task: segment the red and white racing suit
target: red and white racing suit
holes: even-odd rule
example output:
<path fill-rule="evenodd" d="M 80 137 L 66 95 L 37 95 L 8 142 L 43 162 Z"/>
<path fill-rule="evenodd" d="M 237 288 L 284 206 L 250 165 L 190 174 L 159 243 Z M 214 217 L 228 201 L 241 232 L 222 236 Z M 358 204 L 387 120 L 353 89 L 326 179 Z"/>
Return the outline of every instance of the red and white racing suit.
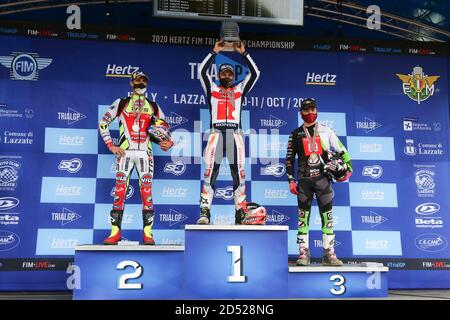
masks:
<path fill-rule="evenodd" d="M 200 207 L 210 209 L 215 190 L 215 184 L 219 171 L 220 165 L 225 152 L 228 159 L 233 180 L 234 200 L 236 209 L 239 209 L 239 204 L 246 200 L 245 189 L 245 173 L 244 169 L 245 159 L 245 148 L 243 136 L 241 130 L 241 113 L 243 98 L 252 88 L 259 77 L 260 72 L 247 51 L 242 54 L 250 71 L 243 81 L 229 88 L 225 88 L 216 84 L 207 72 L 217 54 L 213 51 L 206 56 L 200 66 L 200 79 L 203 90 L 207 96 L 210 112 L 210 124 L 211 130 L 204 153 L 204 157 L 206 164 L 206 169 L 204 175 L 204 182 L 200 199 Z"/>
<path fill-rule="evenodd" d="M 138 173 L 140 189 L 143 205 L 143 210 L 153 210 L 152 191 L 152 182 L 154 167 L 152 147 L 152 143 L 148 131 L 154 117 L 164 119 L 164 114 L 158 104 L 147 99 L 143 96 L 139 96 L 135 94 L 125 99 L 117 99 L 109 108 L 102 119 L 99 123 L 99 127 L 100 133 L 106 145 L 109 147 L 113 145 L 109 129 L 109 125 L 117 116 L 119 119 L 119 128 L 120 132 L 119 143 L 120 148 L 124 150 L 126 156 L 120 157 L 116 157 L 116 186 L 113 205 L 113 210 L 123 210 L 130 177 L 133 169 L 136 168 Z M 132 130 L 134 123 L 137 130 L 137 123 L 139 127 L 137 131 Z"/>

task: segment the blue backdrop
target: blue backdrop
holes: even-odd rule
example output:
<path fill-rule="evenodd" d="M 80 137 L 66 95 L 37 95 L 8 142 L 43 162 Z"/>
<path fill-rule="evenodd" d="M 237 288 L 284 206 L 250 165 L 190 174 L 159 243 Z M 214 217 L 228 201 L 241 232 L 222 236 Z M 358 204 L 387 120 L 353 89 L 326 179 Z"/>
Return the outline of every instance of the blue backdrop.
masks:
<path fill-rule="evenodd" d="M 66 289 L 66 268 L 72 259 L 74 245 L 102 242 L 109 232 L 108 214 L 111 208 L 114 182 L 113 155 L 107 151 L 97 131 L 98 119 L 115 99 L 129 94 L 129 74 L 138 68 L 150 75 L 149 98 L 160 104 L 173 128 L 176 145 L 168 154 L 155 147 L 154 199 L 156 212 L 154 236 L 158 244 L 184 244 L 183 225 L 196 222 L 203 167 L 201 160 L 209 118 L 206 102 L 198 80 L 197 66 L 212 47 L 67 40 L 0 36 L 0 290 L 39 290 Z M 381 261 L 391 268 L 390 288 L 427 288 L 450 287 L 449 205 L 449 137 L 448 56 L 390 55 L 356 52 L 252 49 L 248 49 L 261 71 L 261 77 L 245 101 L 243 116 L 247 157 L 247 188 L 250 199 L 267 207 L 270 224 L 289 225 L 289 253 L 292 259 L 299 252 L 296 243 L 297 213 L 296 198 L 288 192 L 284 163 L 289 133 L 301 124 L 298 112 L 301 98 L 316 97 L 319 107 L 319 121 L 333 128 L 347 147 L 353 160 L 354 173 L 348 183 L 335 184 L 334 211 L 337 255 L 347 261 Z M 234 224 L 231 178 L 228 167 L 222 166 L 212 212 L 213 223 Z M 128 195 L 123 225 L 125 239 L 136 240 L 141 238 L 140 197 L 135 173 Z M 313 258 L 321 255 L 320 219 L 314 206 L 312 220 L 311 244 Z M 413 82 L 426 87 L 420 100 L 405 81 L 419 66 L 423 73 Z M 244 62 L 237 54 L 230 53 L 220 59 L 229 59 L 237 65 Z M 118 134 L 116 123 L 112 132 L 116 138 Z"/>

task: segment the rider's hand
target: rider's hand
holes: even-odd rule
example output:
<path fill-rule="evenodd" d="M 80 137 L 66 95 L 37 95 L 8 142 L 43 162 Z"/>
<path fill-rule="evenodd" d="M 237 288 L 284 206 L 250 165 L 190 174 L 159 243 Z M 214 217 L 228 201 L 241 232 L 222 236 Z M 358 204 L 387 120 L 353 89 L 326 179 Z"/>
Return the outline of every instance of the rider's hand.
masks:
<path fill-rule="evenodd" d="M 125 154 L 124 150 L 123 150 L 119 147 L 115 146 L 111 146 L 110 148 L 109 146 L 109 150 L 114 154 L 119 157 L 125 156 Z"/>
<path fill-rule="evenodd" d="M 159 143 L 159 144 L 161 148 L 163 151 L 167 151 L 172 147 L 174 143 L 173 140 L 164 140 Z"/>
<path fill-rule="evenodd" d="M 293 180 L 292 179 L 289 183 L 289 189 L 292 194 L 297 195 L 299 194 L 297 187 L 297 183 Z"/>
<path fill-rule="evenodd" d="M 233 44 L 234 50 L 241 54 L 243 54 L 245 51 L 245 47 L 243 42 L 241 41 L 237 42 L 234 42 Z"/>
<path fill-rule="evenodd" d="M 222 51 L 223 49 L 224 51 L 225 46 L 225 42 L 222 40 L 216 42 L 214 47 L 213 50 L 216 54 Z"/>

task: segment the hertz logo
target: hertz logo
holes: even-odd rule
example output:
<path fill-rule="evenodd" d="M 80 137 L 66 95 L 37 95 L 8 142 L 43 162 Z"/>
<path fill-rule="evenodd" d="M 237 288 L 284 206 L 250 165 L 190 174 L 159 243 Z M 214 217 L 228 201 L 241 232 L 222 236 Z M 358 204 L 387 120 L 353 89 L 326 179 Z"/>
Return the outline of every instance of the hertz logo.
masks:
<path fill-rule="evenodd" d="M 325 74 L 320 74 L 312 73 L 308 72 L 306 78 L 306 85 L 317 85 L 332 86 L 336 85 L 336 81 L 337 75 L 327 73 Z"/>

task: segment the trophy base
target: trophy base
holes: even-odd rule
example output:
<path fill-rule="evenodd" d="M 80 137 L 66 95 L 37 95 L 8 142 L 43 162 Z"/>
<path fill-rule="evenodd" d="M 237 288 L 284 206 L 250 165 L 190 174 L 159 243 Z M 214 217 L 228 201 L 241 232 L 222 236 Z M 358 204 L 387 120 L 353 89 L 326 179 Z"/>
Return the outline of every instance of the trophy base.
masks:
<path fill-rule="evenodd" d="M 230 52 L 235 51 L 234 46 L 234 42 L 225 41 L 224 47 L 223 51 Z"/>

